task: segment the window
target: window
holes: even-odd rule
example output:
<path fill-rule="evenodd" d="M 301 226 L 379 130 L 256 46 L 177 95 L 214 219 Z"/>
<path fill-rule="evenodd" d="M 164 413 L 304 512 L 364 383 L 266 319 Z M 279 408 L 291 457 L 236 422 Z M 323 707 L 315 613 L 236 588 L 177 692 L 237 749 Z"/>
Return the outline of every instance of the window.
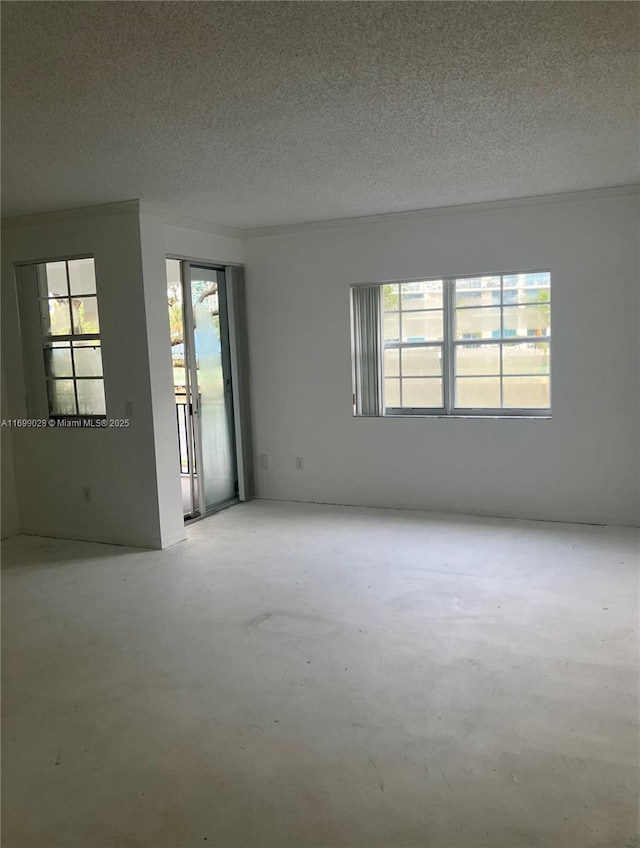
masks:
<path fill-rule="evenodd" d="M 21 287 L 21 312 L 29 338 L 25 341 L 31 361 L 32 381 L 41 384 L 44 377 L 48 413 L 51 417 L 88 416 L 104 416 L 106 412 L 94 258 L 87 257 L 44 263 L 24 268 L 19 283 Z M 33 391 L 36 400 L 37 414 L 44 414 L 44 400 L 37 402 L 42 393 L 39 384 Z"/>
<path fill-rule="evenodd" d="M 550 404 L 550 272 L 540 271 L 402 282 L 352 288 L 355 412 L 361 415 L 549 415 Z M 366 299 L 368 310 L 362 308 Z"/>

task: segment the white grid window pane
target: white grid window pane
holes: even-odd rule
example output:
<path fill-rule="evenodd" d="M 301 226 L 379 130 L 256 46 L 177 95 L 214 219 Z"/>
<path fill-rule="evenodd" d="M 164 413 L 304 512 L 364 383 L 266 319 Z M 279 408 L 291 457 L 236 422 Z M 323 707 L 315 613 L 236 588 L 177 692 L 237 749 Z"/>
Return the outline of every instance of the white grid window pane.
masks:
<path fill-rule="evenodd" d="M 74 380 L 49 380 L 47 384 L 49 403 L 49 410 L 51 415 L 76 415 L 77 413 L 74 385 Z"/>
<path fill-rule="evenodd" d="M 97 296 L 94 259 L 87 258 L 38 264 L 36 269 L 42 340 L 49 414 L 59 416 L 106 415 Z M 57 339 L 65 335 L 68 339 Z"/>
<path fill-rule="evenodd" d="M 405 342 L 418 341 L 442 341 L 444 330 L 443 311 L 436 311 L 434 312 L 402 312 L 402 339 Z"/>
<path fill-rule="evenodd" d="M 460 408 L 470 408 L 491 409 L 500 407 L 500 377 L 462 377 L 456 379 L 456 406 Z"/>
<path fill-rule="evenodd" d="M 392 378 L 393 379 L 385 379 L 384 385 L 385 407 L 400 407 L 400 380 Z"/>
<path fill-rule="evenodd" d="M 58 262 L 46 263 L 40 274 L 40 296 L 44 298 L 49 297 L 64 297 L 68 296 L 67 278 L 65 261 Z"/>
<path fill-rule="evenodd" d="M 550 303 L 550 274 L 546 272 L 536 272 L 510 275 L 505 275 L 503 279 L 503 301 L 504 305 L 517 304 Z"/>
<path fill-rule="evenodd" d="M 96 342 L 74 342 L 73 349 L 73 353 L 76 377 L 98 377 L 102 376 L 102 361 L 100 344 Z"/>
<path fill-rule="evenodd" d="M 73 296 L 80 295 L 90 295 L 96 293 L 96 285 L 94 263 L 92 258 L 69 260 L 68 263 L 70 294 Z"/>
<path fill-rule="evenodd" d="M 455 281 L 455 304 L 456 308 L 463 307 L 486 306 L 496 305 L 500 304 L 500 276 L 486 276 L 488 277 L 466 278 L 459 279 Z"/>
<path fill-rule="evenodd" d="M 503 344 L 503 374 L 507 375 L 530 374 L 538 374 L 545 375 L 549 373 L 549 344 L 545 342 L 527 342 L 512 344 Z"/>
<path fill-rule="evenodd" d="M 387 284 L 382 287 L 383 301 L 383 312 L 394 311 L 398 311 L 400 308 L 399 284 Z"/>
<path fill-rule="evenodd" d="M 399 313 L 385 313 L 383 322 L 384 336 L 384 341 L 400 341 L 400 320 Z"/>
<path fill-rule="evenodd" d="M 547 303 L 536 306 L 504 306 L 503 312 L 504 337 L 538 337 L 550 334 L 550 307 Z"/>
<path fill-rule="evenodd" d="M 443 303 L 443 280 L 436 280 L 434 281 L 424 281 L 403 283 L 400 288 L 401 300 L 401 307 L 403 311 L 409 310 L 442 309 Z"/>
<path fill-rule="evenodd" d="M 402 362 L 402 376 L 440 376 L 442 372 L 442 349 L 439 347 L 432 347 L 412 348 L 403 348 L 401 352 Z"/>
<path fill-rule="evenodd" d="M 503 407 L 508 408 L 524 409 L 531 408 L 548 408 L 550 403 L 550 386 L 549 377 L 525 377 L 516 376 L 503 378 Z"/>
<path fill-rule="evenodd" d="M 104 385 L 102 380 L 78 379 L 76 383 L 78 399 L 79 415 L 105 415 L 105 404 Z"/>
<path fill-rule="evenodd" d="M 442 395 L 442 380 L 434 378 L 425 379 L 419 378 L 402 379 L 402 407 L 407 408 L 439 408 L 443 406 Z"/>
<path fill-rule="evenodd" d="M 45 347 L 45 368 L 47 377 L 53 378 L 72 377 L 73 371 L 70 346 L 66 344 L 53 345 Z"/>
<path fill-rule="evenodd" d="M 95 334 L 99 333 L 99 325 L 97 299 L 96 297 L 71 298 L 74 329 L 74 334 Z"/>
<path fill-rule="evenodd" d="M 479 308 L 457 309 L 455 314 L 456 332 L 456 339 L 461 340 L 500 338 L 500 310 L 499 306 L 495 308 Z"/>
<path fill-rule="evenodd" d="M 71 335 L 70 303 L 69 299 L 64 299 L 50 299 L 41 301 L 42 327 L 43 334 L 48 336 L 65 335 Z"/>
<path fill-rule="evenodd" d="M 517 415 L 520 410 L 530 410 L 533 416 L 550 409 L 550 362 L 551 282 L 548 270 L 382 284 L 381 312 L 384 346 L 380 366 L 387 409 L 443 411 L 447 414 L 467 413 Z"/>
<path fill-rule="evenodd" d="M 493 345 L 462 345 L 456 346 L 455 355 L 456 374 L 461 376 L 468 375 L 480 376 L 487 375 L 500 375 L 500 348 L 498 344 Z"/>
<path fill-rule="evenodd" d="M 397 349 L 386 349 L 384 352 L 384 373 L 385 377 L 394 377 L 399 376 L 400 370 L 400 351 Z"/>

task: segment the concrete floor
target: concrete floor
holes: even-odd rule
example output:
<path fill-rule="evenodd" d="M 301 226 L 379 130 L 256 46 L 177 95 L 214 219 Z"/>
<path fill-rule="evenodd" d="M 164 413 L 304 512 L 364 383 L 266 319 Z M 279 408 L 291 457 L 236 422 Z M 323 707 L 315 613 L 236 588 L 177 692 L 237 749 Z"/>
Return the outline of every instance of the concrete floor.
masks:
<path fill-rule="evenodd" d="M 228 510 L 190 527 L 188 541 L 162 553 L 22 536 L 4 545 L 4 722 L 3 845 L 7 848 L 259 848 L 347 846 L 351 848 L 624 848 L 638 845 L 638 534 L 632 530 L 257 501 Z"/>

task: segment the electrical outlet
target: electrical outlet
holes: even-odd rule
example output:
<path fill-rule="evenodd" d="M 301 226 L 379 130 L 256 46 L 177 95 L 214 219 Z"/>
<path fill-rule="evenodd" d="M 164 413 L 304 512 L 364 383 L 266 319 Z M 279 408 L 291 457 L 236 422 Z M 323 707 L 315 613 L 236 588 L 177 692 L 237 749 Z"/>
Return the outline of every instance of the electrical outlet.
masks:
<path fill-rule="evenodd" d="M 270 459 L 269 454 L 263 453 L 260 457 L 260 465 L 262 470 L 268 471 L 270 467 Z"/>
<path fill-rule="evenodd" d="M 303 457 L 296 457 L 295 460 L 295 464 L 296 470 L 300 470 L 299 471 L 303 470 L 304 465 L 303 461 Z"/>
<path fill-rule="evenodd" d="M 92 502 L 92 498 L 91 487 L 87 486 L 83 488 L 83 501 L 88 504 Z"/>

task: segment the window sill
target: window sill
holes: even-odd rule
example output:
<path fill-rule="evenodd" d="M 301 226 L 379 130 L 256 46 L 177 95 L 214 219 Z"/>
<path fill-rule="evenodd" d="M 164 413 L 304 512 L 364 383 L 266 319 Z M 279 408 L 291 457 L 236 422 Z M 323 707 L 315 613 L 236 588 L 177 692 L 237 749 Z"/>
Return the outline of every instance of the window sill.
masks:
<path fill-rule="evenodd" d="M 384 414 L 381 418 L 392 418 L 396 419 L 401 418 L 423 418 L 428 419 L 432 418 L 445 419 L 486 420 L 551 420 L 552 415 L 502 415 L 480 414 L 452 414 L 448 415 L 444 414 L 395 414 Z"/>
<path fill-rule="evenodd" d="M 417 419 L 479 420 L 506 421 L 510 420 L 523 421 L 547 421 L 552 419 L 552 414 L 538 415 L 518 415 L 462 414 L 394 414 L 394 413 L 372 416 L 362 415 L 358 415 L 354 413 L 351 417 L 361 419 L 405 419 L 409 420 L 419 418 Z"/>

